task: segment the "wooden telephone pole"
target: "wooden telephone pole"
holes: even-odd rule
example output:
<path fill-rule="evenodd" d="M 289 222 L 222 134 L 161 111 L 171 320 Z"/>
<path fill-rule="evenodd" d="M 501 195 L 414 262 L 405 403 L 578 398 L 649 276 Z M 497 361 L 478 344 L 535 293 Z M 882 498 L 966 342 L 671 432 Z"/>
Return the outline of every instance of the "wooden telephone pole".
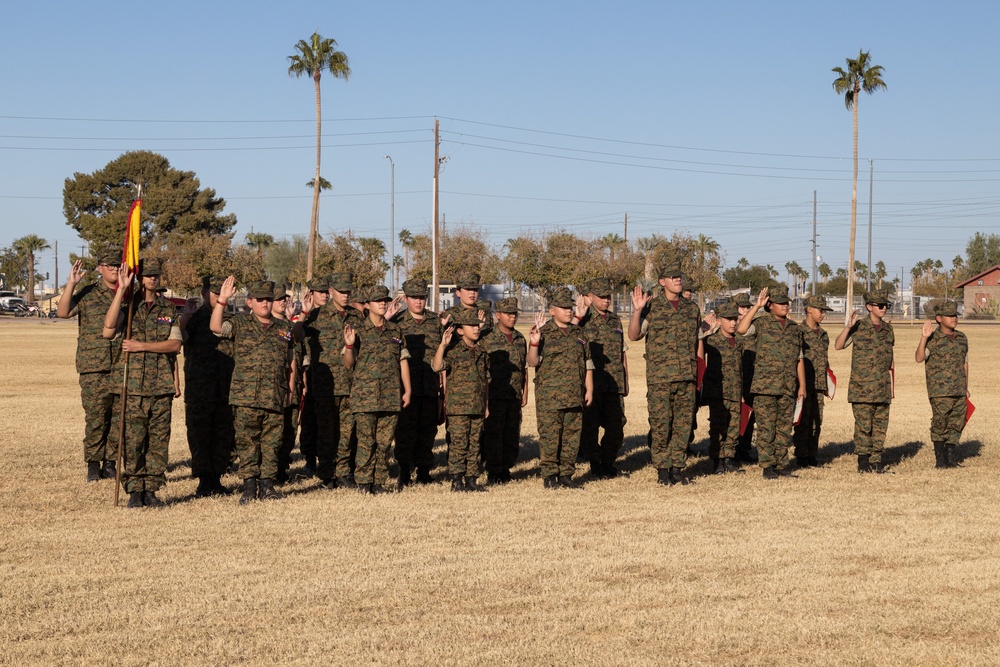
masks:
<path fill-rule="evenodd" d="M 434 130 L 435 136 L 434 166 L 433 177 L 433 196 L 432 215 L 433 219 L 432 234 L 432 295 L 431 300 L 432 310 L 438 311 L 439 291 L 438 255 L 439 247 L 439 230 L 438 226 L 439 210 L 439 181 L 440 149 L 439 120 L 435 118 L 435 126 Z"/>

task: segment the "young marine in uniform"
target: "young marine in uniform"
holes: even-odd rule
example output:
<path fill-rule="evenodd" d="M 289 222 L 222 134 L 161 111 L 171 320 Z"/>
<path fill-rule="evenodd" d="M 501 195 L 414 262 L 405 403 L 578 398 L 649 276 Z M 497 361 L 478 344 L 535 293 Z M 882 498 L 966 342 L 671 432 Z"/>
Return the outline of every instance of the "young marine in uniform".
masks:
<path fill-rule="evenodd" d="M 344 363 L 354 371 L 349 405 L 354 414 L 358 440 L 355 476 L 355 481 L 362 494 L 381 493 L 388 476 L 388 458 L 400 411 L 411 403 L 411 389 L 408 360 L 409 356 L 403 334 L 399 326 L 385 318 L 390 299 L 387 286 L 379 285 L 365 290 L 359 299 L 364 299 L 368 313 L 356 330 L 348 324 L 344 331 L 345 348 Z"/>
<path fill-rule="evenodd" d="M 165 504 L 156 495 L 156 491 L 165 486 L 171 425 L 172 402 L 175 394 L 174 365 L 176 353 L 181 349 L 182 337 L 174 305 L 156 294 L 162 270 L 158 259 L 146 259 L 140 265 L 140 286 L 131 297 L 132 313 L 130 337 L 122 340 L 120 369 L 127 374 L 126 426 L 124 448 L 124 468 L 121 477 L 124 490 L 129 493 L 128 507 L 161 507 Z M 118 287 L 104 319 L 103 336 L 108 339 L 122 337 L 129 329 L 128 316 L 121 309 L 123 299 L 131 287 L 133 274 L 124 263 L 119 269 Z"/>
<path fill-rule="evenodd" d="M 739 314 L 735 303 L 728 302 L 721 305 L 716 312 L 717 330 L 703 340 L 706 368 L 703 380 L 702 399 L 709 407 L 710 438 L 709 453 L 716 474 L 741 472 L 735 461 L 736 448 L 739 436 L 742 400 L 742 362 L 744 339 L 735 335 Z"/>
<path fill-rule="evenodd" d="M 794 428 L 793 440 L 798 467 L 815 467 L 819 465 L 817 458 L 820 434 L 823 420 L 824 396 L 828 389 L 827 373 L 829 366 L 828 359 L 829 337 L 822 324 L 826 314 L 830 310 L 823 296 L 815 295 L 805 298 L 806 318 L 799 326 L 803 340 L 803 359 L 805 366 L 806 393 L 799 422 Z"/>
<path fill-rule="evenodd" d="M 477 314 L 481 322 L 481 335 L 485 335 L 492 326 L 492 318 L 487 317 L 488 312 L 484 312 L 479 306 L 479 291 L 482 285 L 481 279 L 478 274 L 469 272 L 457 277 L 455 295 L 458 300 L 453 306 L 441 312 L 440 318 L 451 317 L 460 310 L 469 310 Z"/>
<path fill-rule="evenodd" d="M 742 365 L 743 385 L 743 401 L 752 408 L 752 397 L 750 390 L 752 382 L 755 358 L 755 345 L 756 327 L 751 323 L 749 330 L 743 335 L 737 334 L 743 342 L 743 361 Z M 749 463 L 757 463 L 757 457 L 753 444 L 755 416 L 751 413 L 744 431 L 740 436 L 736 449 L 736 460 Z M 741 320 L 753 305 L 747 292 L 741 292 L 730 297 L 730 302 L 737 306 L 738 315 Z"/>
<path fill-rule="evenodd" d="M 313 397 L 308 388 L 310 377 L 303 380 L 307 386 L 302 404 L 301 432 L 299 437 L 300 451 L 305 460 L 304 468 L 302 474 L 306 477 L 314 477 L 317 473 L 318 430 L 317 419 L 317 409 L 313 402 Z M 299 322 L 307 322 L 310 315 L 316 312 L 327 304 L 330 298 L 329 277 L 315 277 L 305 285 L 308 290 L 303 300 L 303 308 Z"/>
<path fill-rule="evenodd" d="M 931 435 L 935 453 L 936 468 L 956 468 L 955 451 L 966 423 L 968 390 L 968 341 L 966 336 L 957 330 L 957 303 L 950 299 L 931 306 L 930 313 L 934 319 L 924 323 L 915 355 L 916 363 L 925 363 L 926 386 L 932 410 Z"/>
<path fill-rule="evenodd" d="M 528 366 L 535 368 L 535 401 L 540 454 L 539 459 L 544 488 L 551 489 L 562 487 L 576 489 L 581 487 L 572 479 L 580 443 L 583 409 L 591 405 L 593 398 L 593 369 L 588 346 L 579 327 L 571 324 L 574 302 L 570 289 L 561 287 L 554 290 L 549 299 L 549 313 L 552 319 L 546 322 L 544 313 L 538 313 L 529 334 L 529 346 L 526 362 Z"/>
<path fill-rule="evenodd" d="M 289 296 L 285 285 L 276 283 L 274 287 L 274 297 L 271 310 L 273 320 L 283 322 L 288 326 L 292 327 L 294 342 L 292 352 L 289 359 L 289 364 L 294 360 L 297 373 L 295 373 L 296 383 L 288 404 L 283 411 L 284 416 L 281 446 L 278 453 L 278 473 L 276 477 L 276 484 L 285 484 L 289 479 L 288 472 L 290 465 L 291 452 L 294 449 L 298 425 L 299 403 L 298 397 L 302 389 L 302 378 L 305 372 L 304 368 L 305 354 L 301 331 L 297 332 L 287 313 Z"/>
<path fill-rule="evenodd" d="M 688 482 L 682 475 L 687 459 L 687 452 L 696 405 L 697 359 L 703 357 L 703 348 L 699 336 L 701 316 L 698 306 L 681 295 L 683 273 L 676 263 L 661 269 L 659 281 L 662 293 L 652 297 L 637 285 L 632 294 L 633 311 L 629 322 L 628 339 L 634 342 L 646 337 L 646 365 L 648 414 L 651 430 L 651 456 L 658 475 L 657 483 L 668 486 Z"/>
<path fill-rule="evenodd" d="M 224 280 L 207 276 L 202 280 L 202 304 L 195 309 L 186 309 L 180 325 L 183 335 L 185 385 L 184 392 L 186 432 L 191 458 L 192 476 L 200 480 L 194 496 L 228 495 L 229 491 L 221 484 L 221 477 L 228 469 L 234 448 L 234 430 L 232 409 L 228 402 L 233 363 L 231 342 L 220 338 L 211 331 L 210 322 Z"/>
<path fill-rule="evenodd" d="M 250 283 L 245 303 L 251 312 L 223 320 L 225 305 L 235 295 L 235 277 L 230 275 L 222 284 L 210 323 L 213 333 L 232 342 L 235 361 L 229 399 L 234 412 L 236 449 L 239 457 L 239 472 L 243 480 L 240 504 L 245 505 L 257 498 L 264 500 L 278 499 L 282 496 L 274 487 L 277 478 L 284 423 L 284 412 L 295 389 L 296 368 L 293 356 L 293 334 L 288 322 L 274 319 L 271 314 L 275 283 L 269 281 Z"/>
<path fill-rule="evenodd" d="M 432 367 L 433 356 L 442 339 L 442 325 L 436 313 L 426 309 L 428 286 L 424 279 L 410 278 L 402 284 L 406 308 L 391 319 L 402 331 L 410 357 L 408 361 L 411 387 L 411 400 L 409 405 L 400 412 L 395 438 L 395 457 L 400 467 L 397 487 L 401 489 L 411 483 L 411 472 L 416 469 L 418 483 L 426 484 L 434 481 L 430 473 L 433 463 L 433 445 L 437 433 L 441 394 L 441 377 Z"/>
<path fill-rule="evenodd" d="M 581 440 L 581 448 L 590 465 L 591 475 L 597 479 L 614 478 L 620 473 L 614 465 L 624 440 L 625 413 L 624 408 L 624 397 L 628 395 L 628 372 L 622 320 L 616 313 L 610 311 L 612 286 L 608 278 L 597 278 L 587 283 L 587 297 L 577 299 L 578 308 L 574 318 L 583 330 L 593 364 L 594 388 L 593 403 L 584 410 Z M 603 427 L 603 438 L 598 438 Z"/>
<path fill-rule="evenodd" d="M 484 456 L 490 483 L 505 483 L 511 480 L 510 471 L 518 459 L 522 410 L 528 399 L 528 379 L 526 370 L 527 342 L 523 335 L 515 329 L 518 317 L 518 303 L 516 298 L 508 297 L 498 301 L 496 305 L 496 325 L 481 337 L 481 344 L 489 355 L 490 378 L 489 389 L 489 410 L 485 422 L 483 441 Z"/>
<path fill-rule="evenodd" d="M 58 318 L 67 319 L 75 313 L 78 317 L 78 334 L 76 363 L 85 418 L 85 430 L 83 438 L 84 457 L 87 468 L 86 482 L 115 478 L 119 429 L 120 405 L 116 402 L 120 395 L 113 385 L 120 385 L 122 379 L 112 372 L 120 352 L 120 339 L 107 340 L 102 333 L 105 316 L 114 296 L 117 285 L 120 253 L 108 253 L 99 258 L 96 271 L 100 279 L 85 286 L 74 294 L 74 289 L 81 281 L 85 273 L 82 260 L 75 262 L 57 308 Z"/>
<path fill-rule="evenodd" d="M 448 431 L 451 436 L 448 452 L 448 469 L 453 491 L 485 491 L 477 483 L 480 461 L 480 441 L 484 419 L 487 413 L 489 358 L 487 351 L 479 344 L 480 321 L 476 313 L 466 310 L 455 313 L 449 326 L 445 328 L 432 362 L 433 371 L 445 374 L 448 389 L 445 398 Z M 452 341 L 454 333 L 458 333 L 457 340 Z"/>
<path fill-rule="evenodd" d="M 835 349 L 841 350 L 853 343 L 851 374 L 848 392 L 848 400 L 851 404 L 855 419 L 854 440 L 855 452 L 858 459 L 858 472 L 886 472 L 882 457 L 893 390 L 892 382 L 894 335 L 892 325 L 884 320 L 889 304 L 887 293 L 881 289 L 863 294 L 869 317 L 860 320 L 857 311 L 852 312 L 849 323 L 838 336 L 835 342 Z"/>
<path fill-rule="evenodd" d="M 739 321 L 737 332 L 742 335 L 747 333 L 752 323 L 756 328 L 755 347 L 756 353 L 754 374 L 751 389 L 756 417 L 758 461 L 765 479 L 776 479 L 780 476 L 792 476 L 788 453 L 793 427 L 796 397 L 805 399 L 805 368 L 802 356 L 802 334 L 796 323 L 788 318 L 789 302 L 787 288 L 775 290 L 773 294 L 765 287 L 752 308 Z M 753 321 L 757 311 L 766 306 L 770 314 Z"/>

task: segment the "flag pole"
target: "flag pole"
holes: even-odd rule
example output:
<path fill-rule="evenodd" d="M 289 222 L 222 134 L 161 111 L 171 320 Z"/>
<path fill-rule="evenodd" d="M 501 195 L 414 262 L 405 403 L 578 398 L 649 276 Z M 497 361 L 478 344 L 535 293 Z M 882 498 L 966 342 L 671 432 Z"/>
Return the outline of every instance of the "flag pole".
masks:
<path fill-rule="evenodd" d="M 122 386 L 118 444 L 115 483 L 114 506 L 119 507 L 122 471 L 124 463 L 124 448 L 126 428 L 126 411 L 128 391 L 129 359 L 131 353 L 124 351 L 124 366 Z M 129 339 L 131 334 L 135 300 L 135 284 L 138 272 L 138 253 L 135 253 L 134 259 L 136 264 L 128 294 L 129 303 L 126 320 L 126 329 L 123 341 Z M 125 264 L 131 255 L 130 248 L 133 243 L 138 247 L 138 239 L 131 239 L 131 209 L 126 224 L 125 246 L 122 253 L 126 256 Z M 136 199 L 141 205 L 142 191 L 142 185 L 140 182 Z"/>

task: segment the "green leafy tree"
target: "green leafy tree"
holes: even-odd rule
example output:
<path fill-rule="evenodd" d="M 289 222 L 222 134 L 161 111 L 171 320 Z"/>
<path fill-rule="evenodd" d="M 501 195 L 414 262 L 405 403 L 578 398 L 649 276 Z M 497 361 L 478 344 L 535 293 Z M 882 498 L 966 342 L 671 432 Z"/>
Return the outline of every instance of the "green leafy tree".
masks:
<path fill-rule="evenodd" d="M 169 244 L 171 235 L 205 232 L 211 235 L 225 235 L 236 225 L 236 215 L 222 215 L 226 200 L 217 197 L 214 189 L 202 187 L 194 172 L 175 170 L 164 156 L 148 151 L 126 152 L 92 174 L 77 173 L 65 180 L 63 192 L 65 221 L 90 245 L 91 255 L 98 256 L 107 251 L 121 251 L 124 238 L 130 204 L 137 195 L 139 184 L 144 184 L 143 193 L 141 247 L 162 250 Z"/>
<path fill-rule="evenodd" d="M 300 285 L 305 282 L 305 269 L 308 241 L 305 235 L 296 235 L 290 240 L 284 239 L 277 241 L 269 247 L 264 263 L 268 279 L 284 284 Z"/>
<path fill-rule="evenodd" d="M 878 90 L 886 90 L 886 85 L 882 77 L 883 67 L 872 64 L 869 52 L 860 50 L 857 59 L 846 58 L 847 69 L 836 67 L 831 70 L 838 75 L 832 84 L 836 93 L 844 96 L 844 101 L 848 110 L 852 111 L 853 123 L 853 171 L 850 239 L 848 265 L 851 269 L 848 284 L 848 303 L 852 303 L 853 296 L 855 249 L 857 214 L 858 146 L 858 107 L 861 91 L 871 94 Z M 846 308 L 845 321 L 850 319 L 851 308 Z"/>
<path fill-rule="evenodd" d="M 469 271 L 473 271 L 479 274 L 484 284 L 499 283 L 502 270 L 500 258 L 490 245 L 487 233 L 481 228 L 468 224 L 449 224 L 447 230 L 439 235 L 438 262 L 440 283 L 452 283 L 459 274 Z M 411 251 L 411 270 L 406 277 L 422 278 L 430 282 L 432 277 L 432 249 L 430 233 L 414 236 Z"/>
<path fill-rule="evenodd" d="M 231 246 L 232 234 L 216 235 L 203 231 L 187 233 L 174 233 L 168 246 L 149 252 L 146 256 L 155 256 L 163 260 L 163 284 L 175 292 L 187 295 L 194 295 L 200 292 L 202 276 L 212 275 L 225 276 L 233 273 L 233 250 Z"/>
<path fill-rule="evenodd" d="M 13 290 L 15 286 L 23 286 L 27 284 L 28 280 L 27 263 L 24 256 L 13 247 L 4 247 L 0 249 L 0 275 L 3 278 L 0 285 L 4 290 Z"/>
<path fill-rule="evenodd" d="M 752 298 L 764 287 L 773 288 L 781 287 L 784 285 L 776 280 L 777 276 L 772 267 L 759 265 L 751 265 L 747 262 L 747 266 L 741 266 L 739 262 L 735 267 L 730 267 L 723 272 L 723 279 L 726 286 L 731 290 L 737 290 L 749 288 Z"/>
<path fill-rule="evenodd" d="M 15 240 L 12 244 L 12 248 L 22 257 L 26 263 L 27 285 L 27 303 L 35 303 L 35 293 L 34 289 L 36 276 L 35 267 L 35 258 L 37 253 L 50 248 L 48 242 L 44 239 L 34 234 L 30 234 Z"/>
<path fill-rule="evenodd" d="M 966 248 L 966 261 L 961 279 L 966 279 L 983 272 L 995 265 L 1000 264 L 1000 235 L 978 232 L 968 240 Z"/>
<path fill-rule="evenodd" d="M 312 279 L 318 235 L 320 190 L 324 182 L 320 174 L 321 160 L 321 93 L 320 84 L 322 71 L 329 71 L 334 78 L 348 80 L 351 72 L 347 55 L 337 49 L 337 43 L 334 39 L 324 38 L 315 31 L 309 40 L 300 40 L 294 47 L 295 53 L 288 57 L 289 65 L 288 70 L 289 76 L 300 77 L 304 75 L 311 77 L 314 83 L 315 95 L 316 130 L 316 155 L 315 176 L 311 182 L 313 187 L 313 202 L 311 215 L 309 241 L 307 260 L 307 279 Z"/>

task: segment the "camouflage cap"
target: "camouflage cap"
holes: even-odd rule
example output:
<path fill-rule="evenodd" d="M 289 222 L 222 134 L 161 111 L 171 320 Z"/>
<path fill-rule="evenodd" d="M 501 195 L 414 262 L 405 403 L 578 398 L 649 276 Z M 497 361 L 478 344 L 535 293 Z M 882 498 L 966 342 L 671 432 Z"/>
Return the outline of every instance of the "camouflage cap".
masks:
<path fill-rule="evenodd" d="M 739 317 L 738 306 L 730 300 L 721 304 L 716 310 L 716 316 L 720 318 L 731 319 L 738 319 Z"/>
<path fill-rule="evenodd" d="M 601 298 L 609 298 L 612 292 L 612 287 L 610 279 L 601 277 L 591 279 L 586 287 L 587 293 L 590 293 Z"/>
<path fill-rule="evenodd" d="M 481 321 L 478 316 L 478 311 L 471 309 L 462 308 L 455 311 L 451 315 L 450 322 L 458 326 L 465 326 L 480 325 Z"/>
<path fill-rule="evenodd" d="M 484 299 L 480 299 L 476 301 L 476 309 L 481 310 L 487 313 L 492 312 L 493 304 L 492 300 Z"/>
<path fill-rule="evenodd" d="M 509 298 L 504 298 L 497 301 L 495 309 L 497 313 L 518 314 L 518 303 L 516 297 L 507 297 Z"/>
<path fill-rule="evenodd" d="M 937 316 L 952 317 L 958 317 L 958 305 L 956 301 L 948 299 L 945 299 L 938 305 L 934 314 Z"/>
<path fill-rule="evenodd" d="M 417 298 L 426 297 L 428 294 L 428 284 L 426 280 L 417 278 L 410 278 L 404 282 L 402 287 L 404 295 L 408 297 Z"/>
<path fill-rule="evenodd" d="M 122 255 L 120 252 L 110 251 L 104 253 L 97 257 L 97 265 L 106 265 L 116 267 L 121 265 L 122 261 Z"/>
<path fill-rule="evenodd" d="M 353 274 L 349 272 L 332 273 L 327 279 L 328 287 L 342 293 L 349 293 L 354 290 L 353 279 Z"/>
<path fill-rule="evenodd" d="M 807 308 L 809 307 L 816 308 L 823 311 L 832 311 L 832 309 L 828 306 L 825 298 L 821 295 L 811 295 L 805 299 L 804 304 Z"/>
<path fill-rule="evenodd" d="M 140 261 L 140 275 L 145 276 L 158 276 L 162 275 L 162 265 L 160 260 L 156 258 L 148 258 Z"/>
<path fill-rule="evenodd" d="M 202 291 L 206 290 L 218 295 L 221 291 L 221 288 L 225 278 L 218 276 L 204 276 L 202 279 Z"/>
<path fill-rule="evenodd" d="M 388 288 L 384 285 L 376 285 L 366 289 L 363 295 L 363 303 L 379 301 L 390 301 L 393 299 L 390 296 Z"/>
<path fill-rule="evenodd" d="M 479 290 L 482 286 L 481 279 L 479 275 L 473 272 L 469 272 L 458 275 L 455 282 L 457 288 L 464 289 Z"/>
<path fill-rule="evenodd" d="M 891 304 L 888 294 L 886 290 L 872 290 L 872 291 L 864 293 L 864 298 L 865 304 Z"/>
<path fill-rule="evenodd" d="M 682 274 L 682 291 L 690 291 L 694 292 L 698 290 L 699 286 L 691 277 L 686 274 Z"/>
<path fill-rule="evenodd" d="M 279 284 L 275 283 L 273 290 L 273 297 L 275 301 L 279 300 L 284 299 L 288 297 L 287 290 L 287 286 L 283 284 Z"/>
<path fill-rule="evenodd" d="M 684 275 L 680 265 L 678 262 L 673 262 L 661 268 L 659 275 L 659 279 L 668 278 L 680 278 Z"/>
<path fill-rule="evenodd" d="M 731 296 L 729 301 L 734 304 L 738 307 L 744 307 L 749 308 L 753 305 L 749 297 L 749 293 L 741 292 Z"/>
<path fill-rule="evenodd" d="M 275 285 L 273 281 L 258 281 L 247 284 L 247 299 L 262 299 L 273 300 Z"/>
<path fill-rule="evenodd" d="M 790 301 L 788 294 L 788 288 L 784 286 L 775 287 L 768 290 L 768 297 L 770 302 L 776 304 L 788 304 Z"/>
<path fill-rule="evenodd" d="M 328 291 L 330 285 L 328 277 L 315 277 L 306 283 L 307 289 L 314 291 Z"/>
<path fill-rule="evenodd" d="M 574 299 L 571 290 L 565 287 L 558 287 L 549 292 L 548 299 L 547 299 L 549 307 L 569 308 L 574 308 Z"/>

